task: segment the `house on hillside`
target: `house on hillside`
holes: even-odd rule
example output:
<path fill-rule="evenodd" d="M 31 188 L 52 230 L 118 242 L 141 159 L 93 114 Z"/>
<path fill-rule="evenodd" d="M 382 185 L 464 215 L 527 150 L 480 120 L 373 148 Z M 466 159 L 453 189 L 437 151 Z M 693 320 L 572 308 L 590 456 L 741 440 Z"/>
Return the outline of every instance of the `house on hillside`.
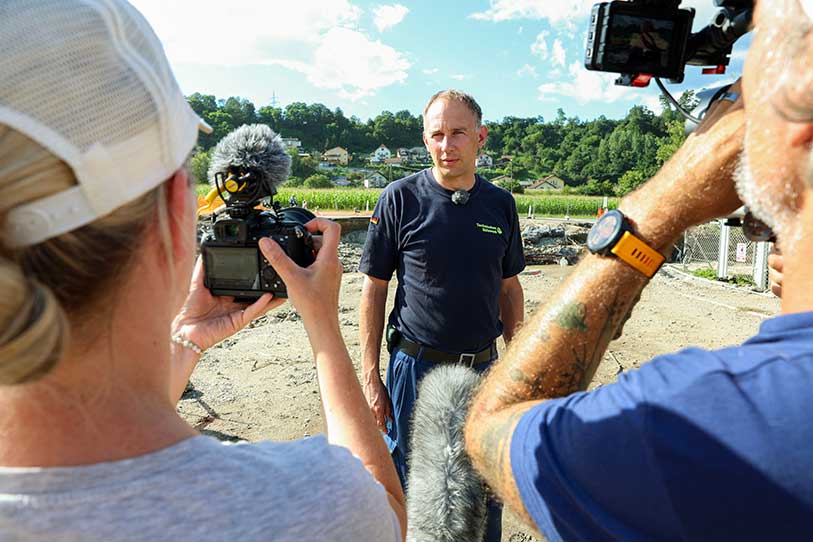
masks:
<path fill-rule="evenodd" d="M 352 183 L 351 182 L 346 176 L 337 176 L 331 179 L 332 183 L 336 186 L 343 187 L 348 186 Z"/>
<path fill-rule="evenodd" d="M 538 180 L 529 185 L 527 188 L 531 189 L 548 190 L 560 190 L 565 187 L 566 184 L 564 180 L 554 175 L 550 175 L 546 177 Z"/>
<path fill-rule="evenodd" d="M 476 163 L 476 167 L 489 169 L 493 167 L 493 161 L 492 157 L 488 155 L 483 153 L 478 156 Z"/>
<path fill-rule="evenodd" d="M 282 143 L 286 150 L 295 149 L 300 149 L 302 145 L 301 141 L 297 138 L 282 138 Z"/>
<path fill-rule="evenodd" d="M 377 172 L 373 172 L 365 178 L 363 183 L 365 188 L 382 188 L 388 185 L 388 179 L 381 174 Z"/>
<path fill-rule="evenodd" d="M 428 152 L 424 146 L 420 146 L 418 147 L 414 147 L 409 149 L 410 154 L 412 162 L 416 162 L 423 163 L 429 161 L 429 156 Z"/>
<path fill-rule="evenodd" d="M 383 159 L 383 163 L 387 165 L 401 165 L 404 161 L 401 157 L 397 156 L 394 157 Z"/>
<path fill-rule="evenodd" d="M 331 149 L 324 152 L 322 156 L 322 160 L 326 162 L 338 165 L 345 166 L 349 163 L 349 154 L 347 150 L 341 147 L 336 147 Z"/>
<path fill-rule="evenodd" d="M 390 150 L 382 143 L 372 154 L 370 159 L 371 163 L 378 164 L 384 162 L 384 160 L 391 158 L 392 154 Z"/>

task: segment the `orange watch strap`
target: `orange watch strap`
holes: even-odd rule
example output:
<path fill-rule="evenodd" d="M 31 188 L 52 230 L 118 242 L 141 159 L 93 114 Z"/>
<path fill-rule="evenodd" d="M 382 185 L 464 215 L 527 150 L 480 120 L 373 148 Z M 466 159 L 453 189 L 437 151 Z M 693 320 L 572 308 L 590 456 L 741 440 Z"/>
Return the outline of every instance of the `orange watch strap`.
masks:
<path fill-rule="evenodd" d="M 663 255 L 649 246 L 629 232 L 624 232 L 621 238 L 611 250 L 613 254 L 643 274 L 650 278 L 657 272 L 665 260 Z"/>

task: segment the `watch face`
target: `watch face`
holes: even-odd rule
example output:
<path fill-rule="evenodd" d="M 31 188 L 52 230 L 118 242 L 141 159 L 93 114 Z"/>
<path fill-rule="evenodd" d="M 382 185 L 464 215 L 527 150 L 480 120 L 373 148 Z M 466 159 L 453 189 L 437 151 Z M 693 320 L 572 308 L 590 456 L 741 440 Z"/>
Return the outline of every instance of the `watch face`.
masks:
<path fill-rule="evenodd" d="M 588 248 L 591 252 L 600 253 L 612 247 L 615 243 L 622 230 L 623 224 L 623 215 L 618 211 L 613 210 L 606 213 L 599 218 L 592 228 L 588 236 L 587 241 Z"/>

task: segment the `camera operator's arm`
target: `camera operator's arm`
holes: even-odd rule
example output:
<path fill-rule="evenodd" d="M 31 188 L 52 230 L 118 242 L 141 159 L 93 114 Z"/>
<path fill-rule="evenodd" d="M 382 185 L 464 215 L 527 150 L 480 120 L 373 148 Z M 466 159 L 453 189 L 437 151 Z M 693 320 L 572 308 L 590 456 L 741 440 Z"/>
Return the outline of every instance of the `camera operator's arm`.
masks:
<path fill-rule="evenodd" d="M 648 279 L 619 259 L 589 254 L 585 257 L 556 295 L 525 324 L 504 357 L 489 374 L 472 404 L 466 427 L 466 446 L 474 464 L 494 489 L 530 523 L 512 472 L 510 455 L 512 435 L 522 415 L 542 401 L 565 396 L 586 388 L 592 378 L 609 342 L 618 334 Z M 652 247 L 666 253 L 672 243 L 687 227 L 727 213 L 740 205 L 732 178 L 742 142 L 744 121 L 741 108 L 723 101 L 709 113 L 703 124 L 654 178 L 622 201 L 620 208 L 630 220 L 638 237 Z"/>
<path fill-rule="evenodd" d="M 381 483 L 387 492 L 390 504 L 399 519 L 403 536 L 406 531 L 405 501 L 398 477 L 386 446 L 377 429 L 358 382 L 355 371 L 341 334 L 338 316 L 338 304 L 342 270 L 337 251 L 341 229 L 338 224 L 324 219 L 314 219 L 305 226 L 312 232 L 323 231 L 323 242 L 315 262 L 307 268 L 298 267 L 276 243 L 268 239 L 261 240 L 260 247 L 265 256 L 286 284 L 290 298 L 303 320 L 314 354 L 329 443 L 345 447 L 358 457 L 373 477 Z"/>
<path fill-rule="evenodd" d="M 388 290 L 389 282 L 365 274 L 360 305 L 360 341 L 362 352 L 362 373 L 364 394 L 380 430 L 386 431 L 386 422 L 392 419 L 392 408 L 388 392 L 381 379 L 379 364 L 385 317 L 385 308 Z"/>

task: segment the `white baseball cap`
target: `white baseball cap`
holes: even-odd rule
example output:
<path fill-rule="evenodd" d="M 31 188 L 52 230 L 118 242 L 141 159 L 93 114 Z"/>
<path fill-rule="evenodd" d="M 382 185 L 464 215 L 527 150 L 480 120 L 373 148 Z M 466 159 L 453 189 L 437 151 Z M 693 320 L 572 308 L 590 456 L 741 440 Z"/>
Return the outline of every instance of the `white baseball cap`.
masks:
<path fill-rule="evenodd" d="M 79 185 L 10 210 L 5 231 L 6 245 L 19 247 L 30 246 L 92 222 L 153 189 L 179 170 L 196 144 L 199 129 L 211 133 L 211 128 L 194 113 L 179 89 L 160 42 L 144 17 L 125 0 L 2 0 L 0 6 L 0 122 L 34 140 L 71 166 Z"/>

